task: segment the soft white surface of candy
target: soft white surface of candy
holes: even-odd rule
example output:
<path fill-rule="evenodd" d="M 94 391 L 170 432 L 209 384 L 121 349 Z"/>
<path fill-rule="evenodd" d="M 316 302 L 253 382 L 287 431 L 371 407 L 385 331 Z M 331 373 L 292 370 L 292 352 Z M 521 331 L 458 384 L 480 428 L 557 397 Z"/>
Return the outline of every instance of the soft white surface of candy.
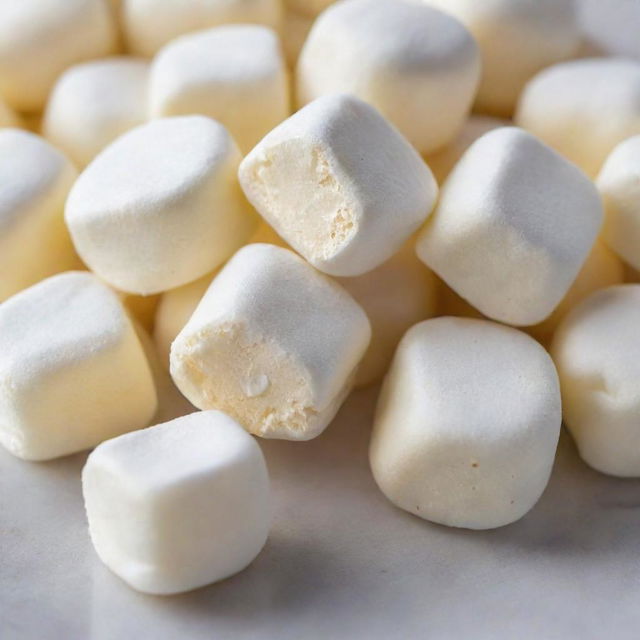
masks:
<path fill-rule="evenodd" d="M 513 113 L 520 93 L 528 80 L 543 68 L 571 57 L 578 51 L 581 41 L 581 34 L 572 0 L 423 0 L 428 3 L 450 13 L 461 21 L 471 32 L 479 45 L 482 56 L 482 77 L 476 101 L 477 108 L 481 111 L 507 117 Z"/>
<path fill-rule="evenodd" d="M 160 51 L 153 61 L 150 80 L 150 109 L 153 117 L 199 113 L 215 119 L 226 126 L 243 151 L 247 152 L 266 134 L 289 115 L 289 81 L 277 34 L 272 29 L 256 25 L 228 25 L 184 36 L 170 43 Z"/>
<path fill-rule="evenodd" d="M 476 529 L 486 529 L 508 524 L 520 518 L 534 506 L 546 486 L 554 459 L 561 423 L 561 401 L 557 375 L 551 359 L 543 348 L 524 333 L 489 321 L 445 317 L 425 321 L 410 329 L 400 343 L 379 400 L 370 449 L 370 462 L 376 482 L 386 496 L 397 506 L 423 518 L 446 525 Z"/>
<path fill-rule="evenodd" d="M 30 460 L 46 460 L 96 446 L 104 440 L 147 425 L 157 407 L 156 393 L 147 361 L 133 327 L 116 294 L 88 272 L 66 272 L 47 279 L 17 294 L 0 306 L 0 441 L 13 455 Z"/>
<path fill-rule="evenodd" d="M 371 331 L 369 321 L 361 308 L 342 287 L 318 272 L 290 250 L 266 244 L 251 244 L 238 251 L 215 278 L 195 311 L 172 345 L 170 359 L 172 376 L 177 386 L 194 405 L 202 409 L 216 408 L 232 416 L 252 433 L 266 437 L 296 440 L 307 440 L 319 435 L 333 418 L 351 388 L 355 369 L 368 347 Z"/>
<path fill-rule="evenodd" d="M 115 28 L 108 5 L 104 0 L 1 0 L 0 5 L 0 93 L 14 109 L 25 111 L 38 111 L 44 106 L 48 94 L 58 77 L 67 67 L 84 60 L 108 55 L 114 52 L 117 40 Z"/>
<path fill-rule="evenodd" d="M 515 119 L 517 124 L 534 134 L 561 153 L 591 176 L 595 177 L 609 154 L 617 144 L 632 136 L 640 133 L 640 62 L 619 58 L 594 58 L 573 61 L 555 65 L 541 72 L 530 81 L 522 94 Z"/>
<path fill-rule="evenodd" d="M 590 465 L 601 472 L 622 477 L 640 476 L 640 390 L 637 383 L 640 378 L 640 285 L 619 285 L 596 292 L 569 314 L 556 332 L 551 351 L 561 380 L 564 419 L 575 440 L 582 458 Z"/>
<path fill-rule="evenodd" d="M 355 276 L 374 269 L 392 256 L 427 217 L 436 199 L 437 185 L 428 167 L 406 140 L 371 106 L 352 96 L 340 94 L 320 98 L 293 115 L 269 134 L 248 154 L 240 165 L 239 178 L 246 195 L 258 211 L 286 242 L 317 268 L 332 275 Z"/>
<path fill-rule="evenodd" d="M 154 120 L 123 135 L 101 152 L 79 177 L 70 194 L 66 208 L 66 219 L 76 248 L 83 259 L 99 276 L 117 288 L 131 293 L 148 294 L 164 291 L 190 282 L 213 270 L 247 240 L 255 225 L 255 217 L 238 186 L 236 172 L 241 157 L 236 145 L 223 126 L 208 118 L 199 115 Z"/>
<path fill-rule="evenodd" d="M 560 302 L 576 277 L 595 241 L 602 220 L 602 205 L 595 186 L 580 170 L 531 135 L 515 127 L 505 127 L 489 132 L 476 141 L 463 156 L 445 182 L 437 209 L 419 237 L 417 251 L 420 258 L 460 295 L 488 317 L 513 325 L 530 325 L 544 320 Z"/>
<path fill-rule="evenodd" d="M 137 590 L 153 594 L 171 594 L 187 591 L 225 578 L 245 568 L 261 550 L 267 538 L 271 520 L 269 478 L 263 455 L 254 439 L 229 417 L 217 411 L 194 413 L 153 427 L 118 437 L 103 443 L 90 455 L 82 473 L 83 492 L 92 541 L 101 560 L 116 574 Z"/>
<path fill-rule="evenodd" d="M 122 0 L 122 17 L 128 46 L 133 53 L 147 56 L 151 56 L 167 43 L 181 35 L 228 23 L 263 24 L 277 29 L 280 24 L 282 9 L 280 0 Z"/>
<path fill-rule="evenodd" d="M 38 136 L 19 129 L 3 128 L 0 132 L 0 301 L 54 273 L 75 267 L 79 263 L 65 226 L 63 214 L 65 199 L 77 175 L 76 170 L 67 158 Z"/>
<path fill-rule="evenodd" d="M 421 153 L 429 153 L 448 143 L 461 128 L 472 104 L 480 74 L 480 61 L 478 49 L 472 37 L 460 23 L 446 14 L 430 7 L 401 0 L 347 0 L 333 5 L 316 20 L 299 57 L 296 78 L 298 105 L 303 105 L 323 95 L 340 92 L 356 95 L 374 106 L 397 127 Z"/>
<path fill-rule="evenodd" d="M 602 196 L 605 207 L 605 222 L 602 234 L 605 242 L 633 268 L 640 269 L 640 135 L 631 138 L 617 146 L 607 159 L 597 179 L 597 185 Z"/>
<path fill-rule="evenodd" d="M 143 123 L 147 118 L 147 86 L 148 64 L 142 59 L 123 57 L 115 57 L 80 64 L 70 68 L 59 78 L 49 98 L 43 121 L 43 134 L 55 145 L 66 153 L 80 167 L 84 167 L 105 147 L 116 138 L 130 129 Z"/>

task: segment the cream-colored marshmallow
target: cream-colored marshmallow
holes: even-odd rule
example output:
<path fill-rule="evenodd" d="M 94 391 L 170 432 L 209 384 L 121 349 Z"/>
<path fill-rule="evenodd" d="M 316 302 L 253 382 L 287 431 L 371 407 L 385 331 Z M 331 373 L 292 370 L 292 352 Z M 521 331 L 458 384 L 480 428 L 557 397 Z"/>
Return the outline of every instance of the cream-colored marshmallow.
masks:
<path fill-rule="evenodd" d="M 551 350 L 561 380 L 564 419 L 577 444 L 580 454 L 587 463 L 601 472 L 622 477 L 640 477 L 640 390 L 637 383 L 640 378 L 640 286 L 631 284 L 614 286 L 597 292 L 586 299 L 565 318 L 556 332 Z"/>
<path fill-rule="evenodd" d="M 308 440 L 320 434 L 333 418 L 348 393 L 353 382 L 355 369 L 368 347 L 371 331 L 369 322 L 364 312 L 344 289 L 314 269 L 290 250 L 266 244 L 251 244 L 238 251 L 214 279 L 197 308 L 172 345 L 169 368 L 176 385 L 193 404 L 202 409 L 218 409 L 232 416 L 250 432 L 264 437 L 297 440 Z"/>
<path fill-rule="evenodd" d="M 352 96 L 339 94 L 320 98 L 296 113 L 270 133 L 246 156 L 240 166 L 239 178 L 246 195 L 258 211 L 285 241 L 319 270 L 338 276 L 356 276 L 372 270 L 390 258 L 422 223 L 430 213 L 437 195 L 437 185 L 428 167 L 406 140 L 372 107 Z"/>
<path fill-rule="evenodd" d="M 217 120 L 227 127 L 243 152 L 247 152 L 290 113 L 288 74 L 277 34 L 271 29 L 257 25 L 227 25 L 181 37 L 166 45 L 155 57 L 151 70 L 149 96 L 151 115 L 155 117 L 194 114 L 202 114 Z"/>
<path fill-rule="evenodd" d="M 125 292 L 143 294 L 158 293 L 193 281 L 216 268 L 249 238 L 257 221 L 238 185 L 236 173 L 241 156 L 236 145 L 223 126 L 211 119 L 199 115 L 156 120 L 136 128 L 120 137 L 99 154 L 80 176 L 69 195 L 65 215 L 76 248 L 87 265 L 108 283 Z"/>
<path fill-rule="evenodd" d="M 515 119 L 516 123 L 537 136 L 584 170 L 588 175 L 595 177 L 609 154 L 617 144 L 632 136 L 640 133 L 640 62 L 618 58 L 592 58 L 558 64 L 542 71 L 529 82 L 521 97 Z"/>
<path fill-rule="evenodd" d="M 544 320 L 560 302 L 577 276 L 595 241 L 602 219 L 602 205 L 595 186 L 580 170 L 525 131 L 514 127 L 505 127 L 489 132 L 480 138 L 468 149 L 445 182 L 437 209 L 419 237 L 417 247 L 418 256 L 461 296 L 488 317 L 513 325 L 532 325 Z"/>
<path fill-rule="evenodd" d="M 84 63 L 71 67 L 59 78 L 49 98 L 42 124 L 44 136 L 66 153 L 80 167 L 84 167 L 105 147 L 120 135 L 146 121 L 147 117 L 147 87 L 148 65 L 145 60 L 126 57 L 114 57 Z"/>
<path fill-rule="evenodd" d="M 297 100 L 299 107 L 323 95 L 340 92 L 353 94 L 373 105 L 402 132 L 419 152 L 430 153 L 450 142 L 461 128 L 472 104 L 480 74 L 480 56 L 473 38 L 459 22 L 448 15 L 425 5 L 398 0 L 346 0 L 329 7 L 315 22 L 299 57 L 296 75 Z"/>
<path fill-rule="evenodd" d="M 522 332 L 489 321 L 444 317 L 425 321 L 410 329 L 400 343 L 380 397 L 370 447 L 370 461 L 375 480 L 382 491 L 396 506 L 428 520 L 451 526 L 479 529 L 498 527 L 519 519 L 533 507 L 546 487 L 553 463 L 561 424 L 560 392 L 557 375 L 550 357 L 539 344 Z"/>
<path fill-rule="evenodd" d="M 93 447 L 104 440 L 148 425 L 157 405 L 156 393 L 148 363 L 134 329 L 116 294 L 88 272 L 65 272 L 51 277 L 15 295 L 0 306 L 0 443 L 16 456 L 30 460 L 47 460 Z"/>
<path fill-rule="evenodd" d="M 101 560 L 117 575 L 134 588 L 146 593 L 167 595 L 191 590 L 223 579 L 245 568 L 264 546 L 271 523 L 271 503 L 268 472 L 260 447 L 236 422 L 218 410 L 194 413 L 153 427 L 118 437 L 103 443 L 90 455 L 82 473 L 82 486 L 92 542 Z"/>

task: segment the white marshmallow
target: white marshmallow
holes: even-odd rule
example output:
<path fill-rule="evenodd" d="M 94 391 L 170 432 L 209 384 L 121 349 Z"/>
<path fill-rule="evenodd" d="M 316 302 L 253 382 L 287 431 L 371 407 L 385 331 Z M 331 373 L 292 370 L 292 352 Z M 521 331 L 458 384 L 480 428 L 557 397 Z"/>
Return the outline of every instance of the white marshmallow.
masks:
<path fill-rule="evenodd" d="M 638 330 L 640 323 L 640 285 L 619 285 L 596 292 L 584 301 L 566 317 L 556 332 L 551 350 L 561 380 L 564 419 L 576 442 L 581 456 L 590 465 L 601 472 L 622 477 L 640 477 L 640 391 L 637 384 L 640 374 L 640 341 Z"/>
<path fill-rule="evenodd" d="M 528 133 L 513 127 L 505 127 L 489 132 L 476 141 L 463 156 L 445 182 L 437 210 L 419 237 L 417 247 L 418 256 L 461 296 L 488 317 L 514 325 L 536 324 L 549 316 L 565 295 L 586 259 L 596 238 L 602 220 L 602 205 L 595 186 L 581 171 Z"/>
<path fill-rule="evenodd" d="M 76 170 L 67 158 L 38 136 L 19 129 L 6 128 L 0 130 L 0 301 L 52 274 L 78 266 L 79 262 L 64 224 L 63 212 L 65 199 L 77 175 Z"/>
<path fill-rule="evenodd" d="M 147 425 L 157 407 L 156 393 L 147 361 L 134 329 L 117 296 L 95 277 L 87 272 L 67 272 L 47 279 L 14 296 L 0 306 L 0 441 L 13 455 L 30 460 L 45 460 L 65 455 L 95 446 L 104 440 Z"/>
<path fill-rule="evenodd" d="M 640 135 L 633 137 L 618 145 L 607 159 L 597 179 L 597 186 L 603 198 L 606 214 L 603 235 L 604 241 L 634 269 L 640 269 Z"/>
<path fill-rule="evenodd" d="M 101 560 L 115 573 L 135 589 L 152 594 L 171 594 L 187 591 L 225 578 L 245 568 L 257 555 L 265 544 L 271 520 L 269 480 L 264 458 L 257 443 L 232 419 L 217 411 L 195 413 L 140 431 L 118 437 L 102 444 L 90 455 L 82 473 L 83 492 L 92 542 Z"/>
<path fill-rule="evenodd" d="M 66 153 L 80 167 L 84 167 L 105 147 L 116 138 L 130 129 L 143 123 L 147 118 L 147 85 L 148 65 L 145 60 L 123 57 L 114 57 L 76 65 L 67 70 L 58 80 L 49 98 L 43 121 L 43 133 L 51 142 Z"/>
<path fill-rule="evenodd" d="M 584 170 L 589 176 L 596 176 L 606 158 L 615 146 L 627 138 L 640 133 L 640 62 L 614 58 L 595 58 L 578 60 L 555 65 L 541 72 L 531 80 L 522 94 L 515 119 L 516 123 L 537 136 Z"/>
<path fill-rule="evenodd" d="M 554 459 L 561 423 L 561 406 L 558 379 L 551 359 L 541 346 L 522 332 L 487 321 L 445 317 L 422 322 L 410 329 L 401 341 L 380 397 L 370 448 L 370 462 L 376 482 L 386 496 L 397 506 L 423 518 L 449 526 L 484 529 L 506 525 L 520 518 L 534 506 L 546 486 Z"/>
<path fill-rule="evenodd" d="M 475 105 L 479 110 L 504 117 L 511 116 L 516 106 L 518 98 L 527 81 L 541 69 L 575 55 L 581 45 L 581 34 L 572 0 L 423 0 L 429 4 L 449 12 L 463 23 L 473 35 L 480 48 L 482 57 L 482 77 Z"/>
<path fill-rule="evenodd" d="M 288 79 L 285 63 L 277 35 L 272 29 L 256 25 L 230 25 L 184 36 L 170 43 L 160 51 L 153 61 L 150 80 L 150 109 L 153 117 L 199 113 L 216 119 L 226 126 L 243 151 L 247 152 L 290 113 Z"/>
<path fill-rule="evenodd" d="M 235 418 L 250 432 L 264 437 L 297 440 L 308 440 L 320 434 L 333 418 L 349 391 L 354 377 L 354 370 L 368 347 L 371 331 L 366 314 L 344 289 L 318 272 L 289 250 L 266 244 L 251 244 L 238 251 L 216 277 L 195 311 L 172 345 L 170 370 L 176 385 L 193 404 L 202 409 L 219 409 Z"/>
<path fill-rule="evenodd" d="M 241 157 L 237 147 L 222 125 L 208 118 L 197 115 L 156 120 L 132 130 L 108 146 L 82 173 L 69 194 L 65 215 L 76 248 L 87 265 L 108 283 L 123 291 L 142 294 L 152 294 L 188 283 L 213 270 L 247 240 L 255 225 L 256 220 L 237 183 L 236 171 Z"/>
<path fill-rule="evenodd" d="M 461 128 L 472 104 L 480 74 L 480 59 L 478 49 L 472 37 L 458 21 L 430 7 L 398 0 L 344 0 L 327 9 L 315 22 L 299 57 L 296 78 L 298 105 L 303 105 L 323 95 L 338 92 L 353 94 L 373 105 L 402 132 L 421 153 L 429 153 L 448 143 Z"/>
<path fill-rule="evenodd" d="M 317 268 L 332 275 L 355 276 L 374 269 L 392 256 L 427 217 L 437 196 L 437 185 L 427 165 L 394 128 L 372 107 L 352 96 L 337 95 L 320 98 L 292 116 L 265 137 L 240 165 L 239 178 L 246 195 L 258 211 L 285 241 Z"/>
<path fill-rule="evenodd" d="M 590 45 L 602 51 L 604 55 L 617 55 L 640 59 L 640 39 L 637 34 L 640 23 L 640 4 L 634 0 L 608 0 L 604 2 L 600 0 L 577 0 L 577 8 L 581 27 L 586 36 Z"/>
<path fill-rule="evenodd" d="M 109 55 L 115 51 L 117 40 L 116 31 L 108 5 L 104 0 L 1 0 L 0 5 L 0 93 L 14 109 L 25 111 L 38 111 L 44 107 L 48 93 L 58 77 L 67 67 L 84 60 Z"/>
<path fill-rule="evenodd" d="M 167 43 L 181 35 L 229 23 L 263 24 L 277 29 L 280 25 L 282 10 L 280 0 L 180 0 L 179 2 L 163 0 L 122 0 L 121 13 L 129 50 L 135 54 L 151 56 Z"/>

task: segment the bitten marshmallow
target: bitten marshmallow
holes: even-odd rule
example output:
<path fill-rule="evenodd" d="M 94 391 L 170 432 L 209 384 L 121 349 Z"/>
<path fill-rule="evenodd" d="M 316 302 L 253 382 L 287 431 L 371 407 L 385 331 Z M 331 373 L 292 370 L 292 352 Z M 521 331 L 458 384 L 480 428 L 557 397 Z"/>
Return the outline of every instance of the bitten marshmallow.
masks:
<path fill-rule="evenodd" d="M 480 111 L 504 117 L 511 116 L 516 106 L 518 98 L 527 81 L 543 68 L 572 57 L 578 52 L 582 36 L 575 12 L 573 0 L 423 0 L 427 3 L 450 13 L 462 22 L 473 35 L 480 48 L 482 60 L 482 77 L 475 105 Z"/>
<path fill-rule="evenodd" d="M 47 104 L 42 126 L 45 137 L 62 150 L 80 167 L 84 167 L 105 147 L 121 134 L 147 121 L 147 87 L 148 65 L 145 60 L 125 57 L 115 57 L 84 63 L 71 67 L 58 79 Z"/>
<path fill-rule="evenodd" d="M 417 247 L 418 256 L 452 288 L 487 317 L 514 325 L 534 325 L 549 316 L 565 295 L 586 260 L 598 233 L 603 215 L 600 198 L 594 185 L 580 170 L 531 135 L 518 128 L 506 127 L 489 132 L 476 141 L 463 156 L 445 182 L 436 212 L 419 236 Z"/>
<path fill-rule="evenodd" d="M 6 128 L 0 130 L 0 301 L 52 274 L 76 267 L 79 263 L 64 223 L 63 213 L 65 199 L 77 175 L 75 168 L 67 158 L 41 138 L 23 130 Z"/>
<path fill-rule="evenodd" d="M 104 440 L 148 425 L 156 409 L 157 398 L 149 366 L 134 329 L 116 294 L 88 272 L 66 272 L 47 279 L 17 294 L 0 306 L 0 443 L 15 455 L 28 460 L 47 460 L 93 447 Z"/>
<path fill-rule="evenodd" d="M 179 389 L 196 406 L 202 409 L 218 409 L 235 418 L 250 432 L 264 437 L 294 440 L 308 440 L 320 434 L 333 418 L 352 386 L 356 367 L 368 347 L 371 333 L 370 324 L 363 310 L 343 288 L 318 272 L 290 250 L 266 244 L 251 244 L 238 251 L 215 278 L 195 311 L 172 345 L 170 360 L 171 375 Z"/>
<path fill-rule="evenodd" d="M 430 7 L 402 0 L 347 0 L 337 3 L 322 13 L 313 26 L 298 60 L 296 79 L 298 105 L 303 105 L 323 95 L 340 92 L 353 94 L 373 105 L 402 132 L 420 153 L 430 153 L 448 143 L 460 130 L 472 104 L 480 74 L 480 56 L 473 38 L 461 24 L 450 16 Z"/>
<path fill-rule="evenodd" d="M 168 2 L 164 0 L 122 0 L 121 14 L 127 42 L 130 52 L 145 56 L 151 56 L 170 41 L 182 35 L 229 23 L 252 24 L 263 24 L 277 29 L 280 25 L 282 9 L 280 0 L 205 0 L 181 0 L 177 2 Z"/>
<path fill-rule="evenodd" d="M 515 119 L 516 123 L 537 136 L 584 170 L 590 176 L 595 177 L 609 154 L 617 144 L 632 136 L 640 133 L 640 62 L 618 58 L 595 58 L 578 60 L 555 65 L 542 71 L 529 82 L 521 97 Z"/>
<path fill-rule="evenodd" d="M 65 210 L 66 220 L 77 250 L 87 265 L 108 283 L 123 291 L 141 294 L 157 293 L 188 283 L 215 269 L 249 238 L 256 224 L 256 217 L 243 196 L 237 181 L 236 172 L 241 157 L 238 148 L 223 126 L 201 115 L 160 119 L 134 129 L 113 142 L 84 170 L 71 191 Z"/>
<path fill-rule="evenodd" d="M 401 342 L 380 396 L 370 448 L 370 461 L 375 480 L 382 491 L 396 506 L 421 517 L 444 525 L 484 530 L 517 521 L 532 508 L 546 487 L 553 463 L 561 424 L 560 390 L 554 365 L 544 349 L 524 333 L 489 321 L 445 317 L 425 321 L 410 329 Z"/>
<path fill-rule="evenodd" d="M 637 383 L 640 378 L 640 285 L 619 285 L 596 292 L 584 301 L 566 317 L 556 332 L 551 350 L 561 380 L 564 417 L 566 424 L 574 438 L 581 456 L 592 467 L 604 473 L 622 477 L 640 477 L 640 390 Z"/>
<path fill-rule="evenodd" d="M 13 108 L 22 111 L 40 111 L 44 106 L 49 92 L 58 77 L 67 67 L 84 60 L 108 55 L 114 52 L 117 44 L 117 37 L 109 6 L 102 0 L 3 0 L 0 4 L 0 93 Z"/>
<path fill-rule="evenodd" d="M 428 167 L 406 140 L 372 107 L 353 96 L 339 94 L 318 99 L 292 116 L 265 137 L 241 163 L 239 173 L 240 182 L 248 198 L 265 219 L 287 243 L 321 271 L 336 276 L 357 276 L 374 269 L 392 256 L 429 215 L 437 195 L 437 185 Z"/>
<path fill-rule="evenodd" d="M 82 485 L 91 538 L 100 559 L 117 575 L 135 589 L 146 593 L 167 595 L 187 591 L 221 580 L 242 570 L 255 558 L 265 544 L 271 521 L 271 501 L 267 468 L 260 447 L 235 421 L 217 410 L 194 413 L 159 425 L 104 442 L 89 457 L 82 473 Z"/>
<path fill-rule="evenodd" d="M 271 29 L 256 25 L 228 25 L 184 36 L 166 45 L 153 60 L 150 81 L 150 114 L 155 117 L 198 113 L 218 120 L 228 129 L 243 151 L 247 152 L 290 113 L 288 77 L 277 34 Z"/>
<path fill-rule="evenodd" d="M 597 179 L 597 186 L 602 196 L 605 207 L 605 222 L 603 230 L 603 239 L 620 257 L 636 270 L 640 270 L 640 135 L 633 137 L 618 145 L 607 159 Z"/>

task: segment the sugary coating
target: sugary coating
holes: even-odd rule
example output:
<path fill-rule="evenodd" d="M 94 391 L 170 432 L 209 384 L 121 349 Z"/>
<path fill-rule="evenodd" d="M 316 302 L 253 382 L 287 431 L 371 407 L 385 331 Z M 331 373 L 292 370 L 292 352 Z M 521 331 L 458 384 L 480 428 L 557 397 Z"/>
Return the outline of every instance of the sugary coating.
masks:
<path fill-rule="evenodd" d="M 406 140 L 372 107 L 352 95 L 338 94 L 320 98 L 297 112 L 266 136 L 242 161 L 239 172 L 240 183 L 251 203 L 284 240 L 319 270 L 336 276 L 356 276 L 372 270 L 390 258 L 418 228 L 430 213 L 437 195 L 437 185 L 428 167 Z"/>
<path fill-rule="evenodd" d="M 167 43 L 181 35 L 206 29 L 228 23 L 251 24 L 263 24 L 277 29 L 280 25 L 282 9 L 280 0 L 122 0 L 121 12 L 128 48 L 132 53 L 147 56 L 152 56 Z"/>
<path fill-rule="evenodd" d="M 68 159 L 40 137 L 20 129 L 2 128 L 0 132 L 0 301 L 52 274 L 76 267 L 79 262 L 64 224 L 63 211 L 67 195 L 78 173 Z"/>
<path fill-rule="evenodd" d="M 218 120 L 227 128 L 245 154 L 290 113 L 289 82 L 284 60 L 277 34 L 271 29 L 257 25 L 227 25 L 184 36 L 169 43 L 155 56 L 151 70 L 149 96 L 151 115 L 155 117 L 193 114 L 198 113 Z"/>
<path fill-rule="evenodd" d="M 361 276 L 349 278 L 339 278 L 339 282 L 363 308 L 369 318 L 372 329 L 371 343 L 357 370 L 355 387 L 363 387 L 377 382 L 385 375 L 397 346 L 404 333 L 413 325 L 435 315 L 437 298 L 437 277 L 416 258 L 411 242 L 381 266 Z"/>
<path fill-rule="evenodd" d="M 606 161 L 597 178 L 597 185 L 605 205 L 605 223 L 603 229 L 603 239 L 620 257 L 636 270 L 640 269 L 640 134 L 617 145 Z"/>
<path fill-rule="evenodd" d="M 554 148 L 585 171 L 588 175 L 595 177 L 609 154 L 617 144 L 632 136 L 640 133 L 640 62 L 619 58 L 593 58 L 561 63 L 543 70 L 528 83 L 521 97 L 515 118 L 515 123 L 526 129 Z"/>
<path fill-rule="evenodd" d="M 238 251 L 214 279 L 195 311 L 172 345 L 170 359 L 170 371 L 176 385 L 192 404 L 202 409 L 220 409 L 237 420 L 250 432 L 264 437 L 294 440 L 308 440 L 320 434 L 333 418 L 352 386 L 356 367 L 369 345 L 371 330 L 366 314 L 343 288 L 317 271 L 291 251 L 269 244 L 250 244 Z"/>
<path fill-rule="evenodd" d="M 88 266 L 107 282 L 122 291 L 147 295 L 164 291 L 195 280 L 216 268 L 250 237 L 257 220 L 239 188 L 236 173 L 241 157 L 237 146 L 223 126 L 211 119 L 199 115 L 159 119 L 138 127 L 123 135 L 101 152 L 79 177 L 69 195 L 65 215 L 76 249 Z"/>
<path fill-rule="evenodd" d="M 21 111 L 39 111 L 44 107 L 47 97 L 57 78 L 66 68 L 81 61 L 109 55 L 115 51 L 117 43 L 116 29 L 107 3 L 101 0 L 1 0 L 0 5 L 0 94 L 14 108 Z"/>
<path fill-rule="evenodd" d="M 447 14 L 419 3 L 400 0 L 347 0 L 337 3 L 321 14 L 314 24 L 299 57 L 296 74 L 296 94 L 299 107 L 321 96 L 338 92 L 353 94 L 373 105 L 402 132 L 420 153 L 430 153 L 450 142 L 461 128 L 472 104 L 480 74 L 480 55 L 473 38 L 461 24 Z"/>
<path fill-rule="evenodd" d="M 119 136 L 147 120 L 147 89 L 148 63 L 142 59 L 122 56 L 92 61 L 73 66 L 60 76 L 53 89 L 48 101 L 42 125 L 44 136 L 64 152 L 81 168 L 85 166 L 105 147 Z"/>
<path fill-rule="evenodd" d="M 419 257 L 461 296 L 489 318 L 515 325 L 530 325 L 543 321 L 560 302 L 577 276 L 595 241 L 602 219 L 602 205 L 595 186 L 580 170 L 528 133 L 515 127 L 504 127 L 485 134 L 468 149 L 445 182 L 437 209 L 419 237 L 416 249 Z"/>
<path fill-rule="evenodd" d="M 88 272 L 65 272 L 51 277 L 15 295 L 0 306 L 0 443 L 16 456 L 29 460 L 47 460 L 93 447 L 104 440 L 148 425 L 157 405 L 156 393 L 148 363 L 134 329 L 116 294 Z"/>
<path fill-rule="evenodd" d="M 590 466 L 604 473 L 622 477 L 640 477 L 640 390 L 637 383 L 640 376 L 640 285 L 630 284 L 614 286 L 597 292 L 586 299 L 565 318 L 556 332 L 551 350 L 561 380 L 564 420 L 575 440 L 581 456 Z"/>
<path fill-rule="evenodd" d="M 574 0 L 422 0 L 431 5 L 449 12 L 463 23 L 473 35 L 480 48 L 482 60 L 482 76 L 475 105 L 479 111 L 507 118 L 513 114 L 519 96 L 527 81 L 543 68 L 572 57 L 577 53 L 581 43 L 581 33 L 574 6 Z"/>
<path fill-rule="evenodd" d="M 90 455 L 82 473 L 82 486 L 92 542 L 99 557 L 113 572 L 135 589 L 146 593 L 167 595 L 187 591 L 221 580 L 242 570 L 255 558 L 265 544 L 271 521 L 271 503 L 268 472 L 262 452 L 256 442 L 231 418 L 217 411 L 193 413 L 171 421 L 104 442 Z"/>
<path fill-rule="evenodd" d="M 422 322 L 409 330 L 400 343 L 379 400 L 370 447 L 370 461 L 375 480 L 382 491 L 395 505 L 415 515 L 444 525 L 484 530 L 517 521 L 534 506 L 547 484 L 553 463 L 561 424 L 561 405 L 558 378 L 550 357 L 538 343 L 520 331 L 484 320 L 443 317 Z"/>
<path fill-rule="evenodd" d="M 314 21 L 312 17 L 292 11 L 287 11 L 283 17 L 282 44 L 286 61 L 290 68 L 295 69 L 298 57 Z"/>

